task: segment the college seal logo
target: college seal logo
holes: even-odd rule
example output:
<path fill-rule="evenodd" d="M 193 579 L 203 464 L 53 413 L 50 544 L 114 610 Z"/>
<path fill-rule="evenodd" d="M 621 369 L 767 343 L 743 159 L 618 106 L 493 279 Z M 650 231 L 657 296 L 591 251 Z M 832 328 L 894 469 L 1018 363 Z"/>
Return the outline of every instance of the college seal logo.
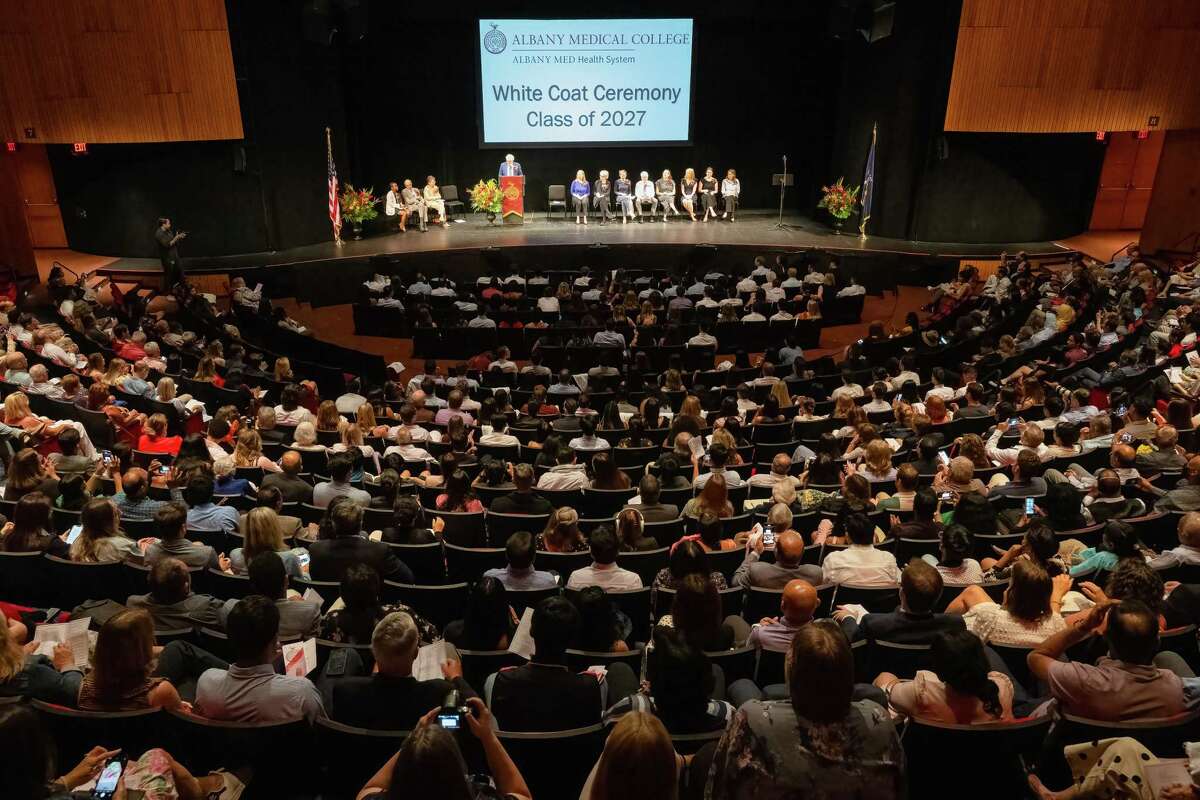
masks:
<path fill-rule="evenodd" d="M 491 27 L 493 29 L 486 33 L 483 39 L 484 48 L 491 54 L 500 54 L 506 49 L 507 41 L 505 34 L 498 30 L 498 26 L 492 22 Z"/>

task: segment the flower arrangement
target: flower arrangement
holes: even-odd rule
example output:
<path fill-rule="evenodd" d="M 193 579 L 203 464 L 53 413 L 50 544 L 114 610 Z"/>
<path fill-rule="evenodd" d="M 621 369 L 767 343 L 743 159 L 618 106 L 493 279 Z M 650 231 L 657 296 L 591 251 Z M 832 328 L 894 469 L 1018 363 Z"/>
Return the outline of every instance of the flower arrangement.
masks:
<path fill-rule="evenodd" d="M 839 220 L 844 220 L 851 216 L 857 204 L 861 186 L 850 189 L 844 186 L 844 178 L 839 178 L 835 184 L 822 187 L 823 196 L 817 207 L 826 209 L 834 217 Z"/>
<path fill-rule="evenodd" d="M 468 193 L 473 211 L 485 212 L 492 215 L 500 213 L 502 206 L 503 193 L 498 185 L 497 180 L 493 178 L 485 181 L 481 179 Z"/>
<path fill-rule="evenodd" d="M 360 225 L 364 222 L 375 219 L 378 215 L 377 207 L 381 201 L 373 192 L 373 188 L 357 189 L 350 183 L 346 183 L 340 198 L 341 211 L 343 218 L 354 224 Z"/>

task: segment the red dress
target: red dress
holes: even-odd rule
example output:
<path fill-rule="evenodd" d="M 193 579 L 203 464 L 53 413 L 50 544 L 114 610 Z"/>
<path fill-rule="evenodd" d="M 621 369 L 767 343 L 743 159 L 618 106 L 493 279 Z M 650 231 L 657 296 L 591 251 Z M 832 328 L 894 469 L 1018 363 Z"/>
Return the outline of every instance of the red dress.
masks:
<path fill-rule="evenodd" d="M 177 455 L 181 445 L 182 437 L 176 436 L 155 436 L 144 434 L 138 438 L 136 450 L 145 452 L 169 454 L 173 456 Z"/>

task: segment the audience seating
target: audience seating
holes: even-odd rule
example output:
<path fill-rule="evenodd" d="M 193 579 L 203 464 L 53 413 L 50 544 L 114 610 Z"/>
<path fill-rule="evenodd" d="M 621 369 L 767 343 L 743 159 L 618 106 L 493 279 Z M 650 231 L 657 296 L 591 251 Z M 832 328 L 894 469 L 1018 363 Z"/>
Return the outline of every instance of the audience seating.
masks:
<path fill-rule="evenodd" d="M 598 724 L 590 727 L 552 732 L 498 732 L 498 737 L 528 783 L 532 797 L 561 797 L 564 787 L 572 787 L 568 794 L 574 795 L 576 787 L 582 787 L 588 775 L 602 751 L 607 732 L 604 726 Z"/>
<path fill-rule="evenodd" d="M 314 728 L 315 753 L 321 754 L 322 769 L 321 794 L 332 798 L 354 798 L 366 783 L 398 750 L 409 732 L 405 731 L 383 731 L 354 727 L 327 719 L 318 719 Z"/>
<path fill-rule="evenodd" d="M 462 618 L 466 609 L 468 587 L 467 583 L 457 583 L 438 586 L 421 586 L 385 581 L 383 585 L 384 602 L 400 602 L 419 610 L 441 630 L 451 621 Z"/>

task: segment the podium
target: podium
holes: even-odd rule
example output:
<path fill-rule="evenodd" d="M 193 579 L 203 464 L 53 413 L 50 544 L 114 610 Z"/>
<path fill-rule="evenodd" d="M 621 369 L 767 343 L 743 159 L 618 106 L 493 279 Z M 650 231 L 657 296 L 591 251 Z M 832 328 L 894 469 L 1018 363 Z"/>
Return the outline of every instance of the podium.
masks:
<path fill-rule="evenodd" d="M 498 183 L 502 193 L 502 219 L 505 224 L 523 224 L 524 211 L 523 202 L 525 190 L 524 176 L 501 176 Z"/>

